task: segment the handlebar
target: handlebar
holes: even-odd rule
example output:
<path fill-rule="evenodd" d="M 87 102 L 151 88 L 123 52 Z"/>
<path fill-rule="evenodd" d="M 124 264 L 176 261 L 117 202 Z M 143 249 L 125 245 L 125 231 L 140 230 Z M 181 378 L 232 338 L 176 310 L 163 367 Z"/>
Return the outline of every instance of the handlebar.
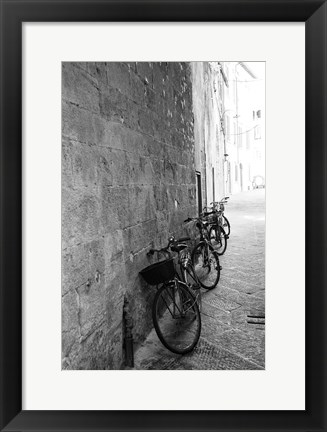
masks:
<path fill-rule="evenodd" d="M 184 219 L 184 223 L 187 223 L 193 221 L 197 221 L 199 223 L 201 222 L 202 224 L 202 219 L 203 215 L 199 215 L 201 216 L 193 218 L 189 218 L 185 220 Z"/>
<path fill-rule="evenodd" d="M 197 218 L 188 218 L 184 220 L 184 223 L 187 223 L 192 221 L 196 219 Z"/>
<path fill-rule="evenodd" d="M 210 205 L 214 205 L 215 206 L 219 204 L 224 204 L 228 203 L 227 200 L 229 197 L 227 197 L 221 200 L 222 201 L 215 202 L 211 202 Z"/>
<path fill-rule="evenodd" d="M 183 237 L 175 241 L 178 243 L 186 241 L 190 241 L 192 239 L 189 237 Z"/>
<path fill-rule="evenodd" d="M 160 253 L 169 253 L 168 250 L 168 248 L 163 248 L 158 250 L 156 249 L 150 249 L 147 253 L 147 255 L 153 255 L 155 252 Z"/>
<path fill-rule="evenodd" d="M 168 250 L 172 244 L 182 243 L 183 242 L 192 240 L 189 238 L 191 237 L 183 237 L 176 240 L 173 235 L 168 239 L 168 243 L 166 247 L 159 249 L 150 249 L 148 253 L 146 254 L 151 255 L 152 255 L 156 252 L 157 253 L 166 253 L 170 254 L 169 250 Z"/>

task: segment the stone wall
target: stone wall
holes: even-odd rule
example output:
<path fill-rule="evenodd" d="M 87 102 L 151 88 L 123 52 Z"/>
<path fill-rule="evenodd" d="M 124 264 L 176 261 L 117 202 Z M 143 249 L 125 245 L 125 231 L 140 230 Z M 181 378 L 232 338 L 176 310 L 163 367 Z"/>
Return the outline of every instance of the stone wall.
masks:
<path fill-rule="evenodd" d="M 142 342 L 152 327 L 151 308 L 154 291 L 142 281 L 139 271 L 150 263 L 146 253 L 152 247 L 160 247 L 166 245 L 169 234 L 182 234 L 182 220 L 196 214 L 195 187 L 195 168 L 191 73 L 190 65 L 183 63 L 63 63 L 62 68 L 62 353 L 64 369 L 120 369 L 124 364 L 123 333 L 123 303 L 128 300 L 134 324 L 133 333 L 135 346 Z"/>

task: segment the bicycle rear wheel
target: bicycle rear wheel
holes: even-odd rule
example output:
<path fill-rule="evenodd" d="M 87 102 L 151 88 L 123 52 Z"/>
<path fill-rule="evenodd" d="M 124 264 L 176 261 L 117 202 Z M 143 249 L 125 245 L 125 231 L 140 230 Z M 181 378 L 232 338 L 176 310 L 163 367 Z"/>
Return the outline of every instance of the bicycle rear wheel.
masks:
<path fill-rule="evenodd" d="M 223 214 L 222 218 L 223 224 L 223 228 L 225 232 L 225 233 L 228 237 L 230 234 L 230 223 L 228 219 Z"/>
<path fill-rule="evenodd" d="M 167 284 L 162 285 L 156 294 L 153 304 L 152 314 L 154 326 L 158 336 L 163 345 L 169 350 L 174 353 L 180 354 L 184 354 L 193 350 L 199 339 L 201 331 L 201 317 L 197 303 L 194 297 L 186 285 L 176 280 Z"/>
<path fill-rule="evenodd" d="M 215 226 L 211 226 L 209 234 L 210 242 L 218 254 L 218 255 L 222 255 L 225 253 L 227 246 L 227 237 L 224 230 L 221 226 L 213 225 Z"/>
<path fill-rule="evenodd" d="M 210 244 L 204 242 L 200 242 L 193 250 L 192 255 L 192 261 L 196 275 L 202 287 L 206 289 L 213 289 L 218 283 L 220 276 L 220 268 L 219 257 L 217 253 L 214 249 Z"/>

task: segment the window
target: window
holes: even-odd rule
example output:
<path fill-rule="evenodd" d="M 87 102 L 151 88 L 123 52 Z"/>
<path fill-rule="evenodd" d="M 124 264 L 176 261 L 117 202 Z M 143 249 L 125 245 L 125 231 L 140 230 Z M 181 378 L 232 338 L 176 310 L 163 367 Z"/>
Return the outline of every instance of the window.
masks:
<path fill-rule="evenodd" d="M 256 125 L 254 129 L 254 139 L 261 139 L 261 129 L 260 125 Z"/>

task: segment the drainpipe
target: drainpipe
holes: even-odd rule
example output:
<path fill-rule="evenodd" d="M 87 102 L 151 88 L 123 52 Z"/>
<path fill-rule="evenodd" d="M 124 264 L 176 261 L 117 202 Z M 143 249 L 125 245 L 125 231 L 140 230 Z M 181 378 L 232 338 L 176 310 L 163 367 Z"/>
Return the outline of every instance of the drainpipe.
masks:
<path fill-rule="evenodd" d="M 133 325 L 133 320 L 130 313 L 129 303 L 127 299 L 125 298 L 123 309 L 124 336 L 125 356 L 125 365 L 129 367 L 134 367 L 134 363 L 133 342 L 133 337 L 132 333 Z"/>

